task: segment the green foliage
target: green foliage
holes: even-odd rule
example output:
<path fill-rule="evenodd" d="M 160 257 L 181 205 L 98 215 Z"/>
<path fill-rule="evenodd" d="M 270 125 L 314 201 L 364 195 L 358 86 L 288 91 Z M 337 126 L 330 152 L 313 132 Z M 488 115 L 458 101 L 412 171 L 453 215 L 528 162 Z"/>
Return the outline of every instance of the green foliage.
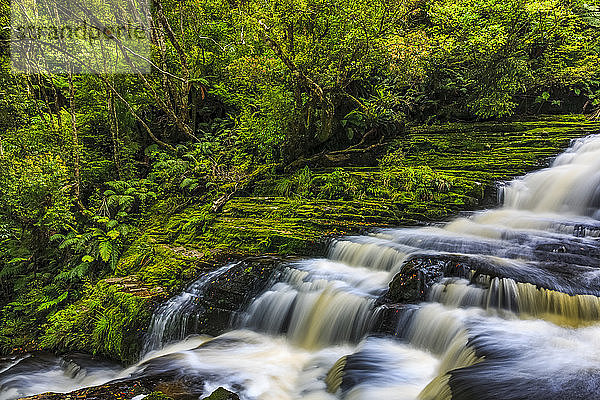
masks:
<path fill-rule="evenodd" d="M 329 173 L 315 174 L 307 167 L 290 176 L 273 181 L 267 181 L 262 183 L 266 188 L 259 187 L 258 192 L 274 189 L 277 195 L 298 199 L 358 200 L 373 196 L 383 199 L 397 200 L 401 197 L 409 196 L 416 201 L 432 200 L 438 197 L 436 193 L 448 193 L 451 188 L 453 179 L 435 171 L 428 167 L 402 167 L 401 155 L 396 151 L 391 151 L 380 161 L 380 170 L 368 176 L 355 175 L 342 168 L 338 168 Z"/>
<path fill-rule="evenodd" d="M 121 223 L 117 220 L 112 220 L 107 217 L 93 216 L 94 225 L 89 225 L 83 233 L 71 232 L 66 235 L 57 234 L 52 237 L 52 240 L 61 241 L 58 249 L 65 249 L 70 251 L 70 257 L 72 261 L 69 265 L 70 269 L 62 272 L 61 274 L 57 275 L 57 279 L 65 279 L 81 278 L 85 272 L 91 272 L 94 270 L 101 272 L 108 268 L 109 271 L 114 271 L 121 254 L 127 242 L 127 236 L 134 231 L 133 227 L 125 223 Z"/>
<path fill-rule="evenodd" d="M 325 174 L 314 181 L 318 186 L 319 198 L 348 200 L 357 197 L 359 189 L 358 180 L 346 171 L 340 168 L 339 168 L 328 174 Z"/>
<path fill-rule="evenodd" d="M 3 328 L 0 332 L 0 351 L 8 351 L 20 347 L 30 347 L 40 330 L 40 322 L 68 302 L 69 297 L 73 297 L 73 293 L 66 290 L 64 286 L 53 283 L 51 276 L 40 276 L 34 280 L 27 280 L 28 288 L 23 288 L 22 294 L 3 306 L 0 310 L 0 323 Z"/>
<path fill-rule="evenodd" d="M 85 285 L 83 296 L 81 300 L 50 316 L 44 334 L 41 339 L 41 346 L 61 351 L 68 350 L 86 351 L 94 354 L 99 354 L 117 359 L 133 361 L 136 357 L 140 339 L 139 334 L 140 330 L 149 319 L 150 315 L 145 300 L 130 294 L 120 292 L 113 286 L 101 282 L 93 286 Z"/>
<path fill-rule="evenodd" d="M 20 228 L 35 229 L 45 233 L 58 230 L 73 223 L 73 214 L 71 209 L 73 204 L 68 185 L 69 179 L 67 167 L 61 158 L 48 154 L 29 155 L 25 158 L 7 157 L 0 158 L 0 204 L 5 221 L 11 223 Z"/>

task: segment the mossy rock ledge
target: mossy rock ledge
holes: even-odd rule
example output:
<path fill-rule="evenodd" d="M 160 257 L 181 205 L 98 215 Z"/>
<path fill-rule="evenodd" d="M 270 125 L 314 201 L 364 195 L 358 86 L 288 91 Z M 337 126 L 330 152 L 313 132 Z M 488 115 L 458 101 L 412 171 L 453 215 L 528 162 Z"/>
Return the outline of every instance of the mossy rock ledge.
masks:
<path fill-rule="evenodd" d="M 574 139 L 600 131 L 600 125 L 576 116 L 553 117 L 534 121 L 444 124 L 444 125 L 409 127 L 402 135 L 385 144 L 387 163 L 343 166 L 334 170 L 317 167 L 310 170 L 310 181 L 316 184 L 304 193 L 297 193 L 293 173 L 262 176 L 254 185 L 237 194 L 217 213 L 210 212 L 210 204 L 202 200 L 167 198 L 155 204 L 139 226 L 140 234 L 121 257 L 114 273 L 84 287 L 80 296 L 48 316 L 38 332 L 11 332 L 14 342 L 12 348 L 27 349 L 19 343 L 30 343 L 33 350 L 40 348 L 59 353 L 81 351 L 129 363 L 136 360 L 140 343 L 156 306 L 182 290 L 201 275 L 230 262 L 264 254 L 302 256 L 323 255 L 329 238 L 349 234 L 359 234 L 376 227 L 408 225 L 446 220 L 460 212 L 497 205 L 496 183 L 545 166 Z M 249 269 L 236 267 L 209 286 L 201 305 L 204 309 L 199 317 L 199 332 L 216 335 L 228 327 L 233 314 L 264 288 L 276 265 L 262 262 Z M 446 266 L 425 260 L 416 261 L 391 283 L 385 302 L 391 304 L 415 303 L 423 300 L 426 289 L 443 277 Z M 423 178 L 424 188 L 411 188 L 405 181 Z M 290 192 L 280 192 L 286 181 L 292 184 Z"/>

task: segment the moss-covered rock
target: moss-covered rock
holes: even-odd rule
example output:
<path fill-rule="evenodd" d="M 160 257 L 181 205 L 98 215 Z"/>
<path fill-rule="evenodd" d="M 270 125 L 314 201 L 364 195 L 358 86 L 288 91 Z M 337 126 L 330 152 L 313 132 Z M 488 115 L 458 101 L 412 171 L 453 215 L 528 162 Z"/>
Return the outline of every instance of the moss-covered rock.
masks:
<path fill-rule="evenodd" d="M 203 400 L 239 400 L 239 396 L 236 394 L 225 389 L 226 388 L 219 387 L 218 389 L 213 392 L 210 396 L 204 398 Z"/>

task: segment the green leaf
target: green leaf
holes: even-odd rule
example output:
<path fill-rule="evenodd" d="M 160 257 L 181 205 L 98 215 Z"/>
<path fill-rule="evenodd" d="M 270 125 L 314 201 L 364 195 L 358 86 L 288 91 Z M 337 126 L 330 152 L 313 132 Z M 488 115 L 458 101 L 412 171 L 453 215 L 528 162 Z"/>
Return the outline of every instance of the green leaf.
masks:
<path fill-rule="evenodd" d="M 72 246 L 78 243 L 80 239 L 77 237 L 72 237 L 65 240 L 59 245 L 59 249 L 64 249 Z"/>
<path fill-rule="evenodd" d="M 89 255 L 86 255 L 82 257 L 82 261 L 85 262 L 92 262 L 94 261 L 94 257 L 93 257 Z"/>
<path fill-rule="evenodd" d="M 101 258 L 104 262 L 108 262 L 110 259 L 113 250 L 113 246 L 111 242 L 107 241 L 103 241 L 99 243 L 99 251 Z"/>
<path fill-rule="evenodd" d="M 37 311 L 45 311 L 51 309 L 55 307 L 67 298 L 68 294 L 68 292 L 66 292 L 57 298 L 42 303 L 37 307 Z"/>
<path fill-rule="evenodd" d="M 195 179 L 189 178 L 185 178 L 180 185 L 181 188 L 183 189 L 189 186 L 195 182 Z"/>
<path fill-rule="evenodd" d="M 51 236 L 49 240 L 51 241 L 64 240 L 65 240 L 65 236 L 61 234 L 55 234 Z"/>
<path fill-rule="evenodd" d="M 115 239 L 120 235 L 119 231 L 113 229 L 105 234 L 109 237 L 113 240 Z"/>

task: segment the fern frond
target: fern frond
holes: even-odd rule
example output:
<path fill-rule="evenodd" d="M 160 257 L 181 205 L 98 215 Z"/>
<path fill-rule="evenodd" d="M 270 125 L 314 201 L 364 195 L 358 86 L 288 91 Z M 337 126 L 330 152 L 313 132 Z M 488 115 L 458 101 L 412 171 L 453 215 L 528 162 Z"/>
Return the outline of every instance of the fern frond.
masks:
<path fill-rule="evenodd" d="M 61 249 L 69 248 L 77 244 L 78 244 L 80 239 L 76 237 L 72 237 L 64 240 L 58 247 Z"/>
<path fill-rule="evenodd" d="M 87 273 L 89 269 L 90 264 L 87 262 L 83 262 L 79 264 L 74 268 L 69 271 L 68 276 L 70 280 L 74 280 L 76 279 L 81 280 Z"/>
<path fill-rule="evenodd" d="M 128 209 L 132 207 L 135 201 L 135 198 L 131 196 L 120 196 L 119 201 L 119 207 L 121 207 L 121 209 Z"/>
<path fill-rule="evenodd" d="M 38 306 L 37 309 L 38 312 L 42 311 L 46 311 L 51 309 L 55 307 L 65 300 L 68 296 L 68 292 L 64 292 L 62 295 L 55 299 L 50 299 L 52 300 L 45 301 Z"/>
<path fill-rule="evenodd" d="M 99 243 L 98 248 L 101 259 L 105 262 L 109 262 L 111 255 L 113 251 L 113 246 L 111 242 L 109 241 L 103 241 Z"/>
<path fill-rule="evenodd" d="M 14 263 L 12 264 L 8 264 L 3 267 L 0 271 L 0 279 L 10 277 L 12 277 L 20 274 L 22 269 L 23 265 L 19 263 Z"/>
<path fill-rule="evenodd" d="M 55 234 L 51 236 L 49 240 L 52 241 L 59 241 L 59 240 L 63 241 L 67 238 L 64 235 L 60 234 Z"/>
<path fill-rule="evenodd" d="M 111 254 L 110 261 L 110 263 L 109 264 L 112 271 L 115 271 L 120 257 L 120 250 L 116 247 L 118 246 L 114 246 L 113 251 Z"/>

